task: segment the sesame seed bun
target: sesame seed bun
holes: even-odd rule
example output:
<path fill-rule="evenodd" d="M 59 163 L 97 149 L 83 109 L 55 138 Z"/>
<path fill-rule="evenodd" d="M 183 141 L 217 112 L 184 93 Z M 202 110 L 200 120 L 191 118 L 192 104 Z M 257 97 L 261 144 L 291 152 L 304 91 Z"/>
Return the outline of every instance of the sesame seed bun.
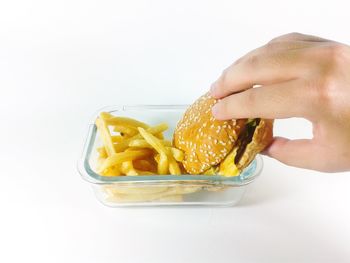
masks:
<path fill-rule="evenodd" d="M 266 147 L 270 142 L 272 138 L 272 120 L 264 120 L 258 119 L 254 123 L 257 127 L 251 127 L 251 120 L 247 127 L 248 119 L 234 119 L 223 121 L 217 120 L 213 117 L 211 109 L 217 101 L 207 93 L 194 102 L 186 111 L 176 127 L 173 138 L 173 143 L 175 147 L 183 151 L 185 155 L 183 165 L 187 172 L 191 174 L 200 174 L 214 167 L 218 167 L 233 150 L 235 150 L 235 164 L 240 170 L 247 166 L 254 159 L 255 155 Z"/>

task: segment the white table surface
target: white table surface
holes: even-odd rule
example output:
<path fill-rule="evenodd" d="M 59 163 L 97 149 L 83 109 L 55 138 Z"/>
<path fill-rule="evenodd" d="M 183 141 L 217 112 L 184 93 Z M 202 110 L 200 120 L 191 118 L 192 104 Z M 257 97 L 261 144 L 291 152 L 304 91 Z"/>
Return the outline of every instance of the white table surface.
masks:
<path fill-rule="evenodd" d="M 0 262 L 229 262 L 350 262 L 350 173 L 326 174 L 288 167 L 266 157 L 263 175 L 249 189 L 242 202 L 237 207 L 223 208 L 168 208 L 112 209 L 104 206 L 96 200 L 90 187 L 77 173 L 76 162 L 80 155 L 86 131 L 86 123 L 95 111 L 103 106 L 117 104 L 188 104 L 204 92 L 226 66 L 249 50 L 266 42 L 274 36 L 293 31 L 305 32 L 350 43 L 348 8 L 345 1 L 215 1 L 1 1 L 0 6 L 0 159 L 1 163 L 0 206 Z M 293 138 L 310 137 L 311 129 L 307 121 L 293 120 L 276 121 L 275 133 Z"/>

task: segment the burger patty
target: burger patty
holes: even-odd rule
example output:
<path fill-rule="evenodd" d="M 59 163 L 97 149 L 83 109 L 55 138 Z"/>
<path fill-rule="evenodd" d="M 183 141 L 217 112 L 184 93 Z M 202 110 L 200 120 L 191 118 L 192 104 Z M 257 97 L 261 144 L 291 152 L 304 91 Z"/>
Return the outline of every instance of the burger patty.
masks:
<path fill-rule="evenodd" d="M 241 132 L 238 138 L 238 146 L 237 153 L 234 160 L 234 163 L 237 164 L 240 160 L 243 155 L 245 150 L 247 146 L 252 140 L 256 127 L 258 126 L 260 122 L 260 118 L 256 118 L 251 121 L 248 121 L 246 124 L 244 131 Z"/>

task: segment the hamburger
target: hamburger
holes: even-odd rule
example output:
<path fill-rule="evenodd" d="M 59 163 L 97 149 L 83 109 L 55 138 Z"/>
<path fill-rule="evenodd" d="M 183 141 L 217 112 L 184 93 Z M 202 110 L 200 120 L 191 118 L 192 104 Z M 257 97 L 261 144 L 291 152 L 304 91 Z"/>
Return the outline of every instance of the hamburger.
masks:
<path fill-rule="evenodd" d="M 246 167 L 252 162 L 256 155 L 267 147 L 272 140 L 273 132 L 273 120 L 257 118 L 253 119 L 232 119 L 224 121 L 215 119 L 212 113 L 212 108 L 217 101 L 208 93 L 202 96 L 187 109 L 182 118 L 178 123 L 174 132 L 173 141 L 174 146 L 184 152 L 183 167 L 190 174 L 217 174 L 225 176 L 237 176 Z"/>

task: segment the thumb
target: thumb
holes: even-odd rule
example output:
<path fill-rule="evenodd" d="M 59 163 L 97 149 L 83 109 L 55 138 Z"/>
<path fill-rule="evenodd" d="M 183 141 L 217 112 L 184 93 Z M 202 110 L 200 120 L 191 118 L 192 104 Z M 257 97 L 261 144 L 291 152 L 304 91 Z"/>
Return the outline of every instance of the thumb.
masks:
<path fill-rule="evenodd" d="M 273 141 L 270 145 L 263 153 L 287 165 L 296 167 L 316 170 L 320 170 L 320 161 L 317 149 L 318 148 L 312 140 L 304 139 L 294 140 L 290 140 L 285 138 L 279 137 L 275 137 Z"/>

